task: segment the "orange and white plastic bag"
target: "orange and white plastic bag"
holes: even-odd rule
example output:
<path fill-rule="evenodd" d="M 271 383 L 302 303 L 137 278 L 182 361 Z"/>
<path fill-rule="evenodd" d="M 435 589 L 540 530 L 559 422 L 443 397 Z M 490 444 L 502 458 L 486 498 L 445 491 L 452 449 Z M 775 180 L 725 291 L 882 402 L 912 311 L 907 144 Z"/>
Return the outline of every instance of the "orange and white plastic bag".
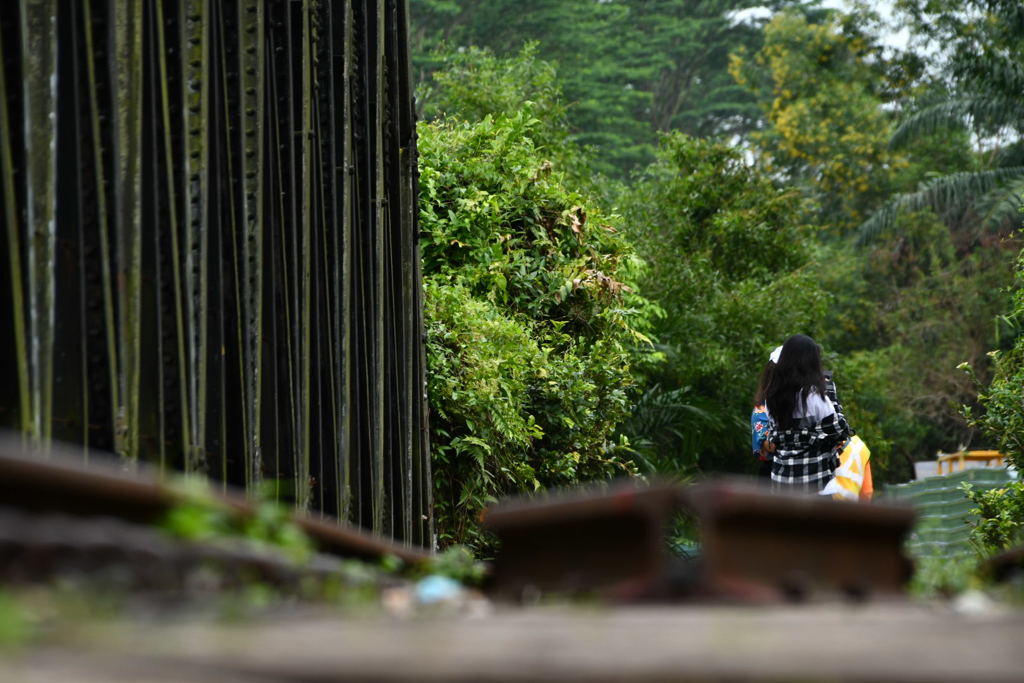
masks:
<path fill-rule="evenodd" d="M 823 495 L 830 495 L 833 499 L 857 501 L 861 498 L 862 489 L 865 483 L 865 475 L 869 466 L 870 450 L 859 436 L 854 436 L 847 441 L 839 455 L 840 462 L 833 477 L 819 493 Z"/>

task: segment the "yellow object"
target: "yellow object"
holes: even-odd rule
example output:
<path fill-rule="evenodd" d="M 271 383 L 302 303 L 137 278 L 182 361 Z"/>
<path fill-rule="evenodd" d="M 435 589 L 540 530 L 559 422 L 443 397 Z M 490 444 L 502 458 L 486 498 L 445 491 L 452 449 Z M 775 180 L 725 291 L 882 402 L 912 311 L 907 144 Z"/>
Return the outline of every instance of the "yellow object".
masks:
<path fill-rule="evenodd" d="M 870 455 L 870 450 L 859 436 L 854 436 L 847 441 L 839 456 L 840 463 L 835 472 L 833 477 L 820 492 L 821 495 L 831 495 L 833 499 L 858 501 L 865 480 L 865 473 L 868 468 Z"/>
<path fill-rule="evenodd" d="M 983 461 L 989 466 L 994 460 L 996 468 L 1005 464 L 1005 456 L 997 450 L 973 450 L 971 451 L 960 451 L 956 453 L 939 453 L 937 459 L 937 474 L 944 474 L 943 469 L 943 465 L 948 465 L 948 470 L 946 474 L 952 473 L 953 471 L 965 469 L 967 461 Z M 958 464 L 958 468 L 953 466 Z"/>

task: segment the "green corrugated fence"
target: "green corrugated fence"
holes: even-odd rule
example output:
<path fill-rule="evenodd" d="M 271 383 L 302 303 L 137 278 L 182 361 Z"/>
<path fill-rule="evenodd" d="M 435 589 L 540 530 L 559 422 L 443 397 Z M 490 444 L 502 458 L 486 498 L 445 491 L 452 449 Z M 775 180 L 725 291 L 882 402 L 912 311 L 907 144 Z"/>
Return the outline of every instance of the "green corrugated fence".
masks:
<path fill-rule="evenodd" d="M 906 545 L 908 552 L 915 557 L 935 557 L 952 558 L 972 553 L 967 541 L 970 530 L 968 523 L 974 518 L 969 512 L 974 505 L 964 494 L 960 487 L 962 483 L 969 482 L 977 489 L 988 489 L 1002 487 L 1012 479 L 1007 469 L 985 468 L 972 468 L 950 474 L 932 477 L 886 488 L 882 497 L 890 500 L 911 503 L 918 512 L 918 519 Z"/>

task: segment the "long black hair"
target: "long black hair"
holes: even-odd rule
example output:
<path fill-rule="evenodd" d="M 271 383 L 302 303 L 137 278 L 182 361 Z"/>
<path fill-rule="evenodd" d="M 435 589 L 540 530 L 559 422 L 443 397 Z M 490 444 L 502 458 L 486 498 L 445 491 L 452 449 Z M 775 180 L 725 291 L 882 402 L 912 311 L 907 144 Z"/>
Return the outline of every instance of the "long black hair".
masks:
<path fill-rule="evenodd" d="M 781 355 L 774 371 L 770 377 L 765 392 L 765 398 L 769 414 L 781 428 L 786 429 L 794 425 L 794 412 L 798 406 L 797 399 L 799 394 L 800 405 L 806 406 L 807 399 L 812 389 L 817 390 L 820 396 L 826 397 L 826 381 L 821 362 L 821 349 L 813 339 L 804 335 L 792 335 L 783 345 Z"/>
<path fill-rule="evenodd" d="M 766 392 L 776 367 L 776 363 L 769 359 L 764 367 L 759 378 L 758 385 L 753 398 L 753 405 L 757 406 L 765 403 Z"/>

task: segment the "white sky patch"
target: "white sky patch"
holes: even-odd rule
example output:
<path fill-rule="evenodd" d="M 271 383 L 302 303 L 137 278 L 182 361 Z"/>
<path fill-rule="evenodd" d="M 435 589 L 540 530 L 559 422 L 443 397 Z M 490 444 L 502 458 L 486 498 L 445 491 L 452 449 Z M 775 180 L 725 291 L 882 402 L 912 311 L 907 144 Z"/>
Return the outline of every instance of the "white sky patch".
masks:
<path fill-rule="evenodd" d="M 879 37 L 882 44 L 895 49 L 901 50 L 906 48 L 910 40 L 910 33 L 908 29 L 899 26 L 894 11 L 894 3 L 889 0 L 870 0 L 869 4 L 873 10 L 879 14 L 885 26 L 886 30 Z M 856 11 L 852 3 L 847 0 L 822 0 L 821 7 L 839 9 L 849 13 Z"/>
<path fill-rule="evenodd" d="M 910 40 L 910 32 L 905 28 L 899 27 L 894 12 L 894 3 L 890 0 L 869 0 L 872 9 L 880 15 L 884 24 L 883 33 L 879 36 L 881 44 L 894 49 L 901 50 L 906 48 Z M 772 11 L 766 7 L 754 7 L 732 13 L 733 20 L 737 23 L 762 20 L 771 17 Z M 821 7 L 829 9 L 838 9 L 848 13 L 856 11 L 854 3 L 849 0 L 821 0 Z"/>
<path fill-rule="evenodd" d="M 766 19 L 773 14 L 767 7 L 756 7 L 736 11 L 731 13 L 731 17 L 736 24 L 764 19 Z"/>

